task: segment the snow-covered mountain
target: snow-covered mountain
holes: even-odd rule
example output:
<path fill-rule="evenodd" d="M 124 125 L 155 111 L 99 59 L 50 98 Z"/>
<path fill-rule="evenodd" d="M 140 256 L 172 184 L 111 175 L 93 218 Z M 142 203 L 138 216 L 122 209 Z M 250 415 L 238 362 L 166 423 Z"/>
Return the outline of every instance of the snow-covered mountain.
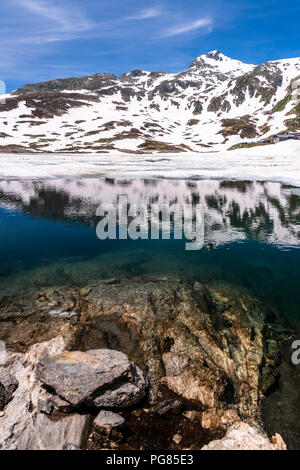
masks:
<path fill-rule="evenodd" d="M 300 58 L 268 62 L 258 65 L 251 65 L 229 58 L 216 50 L 198 57 L 187 70 L 177 74 L 136 70 L 118 77 L 110 74 L 99 74 L 77 78 L 61 79 L 25 86 L 6 96 L 5 104 L 0 104 L 0 152 L 36 151 L 40 152 L 137 153 L 161 152 L 166 153 L 190 151 L 198 152 L 227 149 L 238 143 L 267 139 L 278 133 L 290 131 L 300 131 Z"/>

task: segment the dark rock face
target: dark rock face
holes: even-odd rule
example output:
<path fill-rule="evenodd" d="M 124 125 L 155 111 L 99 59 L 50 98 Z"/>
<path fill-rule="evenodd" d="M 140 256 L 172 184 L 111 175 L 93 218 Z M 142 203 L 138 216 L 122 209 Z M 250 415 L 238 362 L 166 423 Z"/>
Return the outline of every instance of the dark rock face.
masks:
<path fill-rule="evenodd" d="M 251 73 L 241 76 L 234 81 L 235 85 L 231 92 L 234 97 L 234 103 L 238 106 L 244 102 L 246 98 L 246 93 L 249 92 L 250 98 L 257 97 L 266 106 L 270 103 L 277 90 L 282 84 L 283 79 L 281 70 L 273 63 L 268 63 L 257 66 Z M 266 78 L 267 85 L 261 83 L 260 77 Z"/>
<path fill-rule="evenodd" d="M 50 119 L 54 117 L 64 115 L 71 108 L 76 108 L 90 105 L 85 101 L 92 102 L 98 102 L 100 98 L 96 95 L 90 95 L 78 93 L 67 93 L 49 92 L 45 93 L 36 89 L 36 91 L 22 93 L 18 96 L 7 99 L 5 104 L 0 104 L 0 112 L 14 110 L 23 102 L 31 114 L 26 115 L 26 118 L 31 119 Z M 34 125 L 34 121 L 32 121 L 32 125 Z"/>
<path fill-rule="evenodd" d="M 120 408 L 129 406 L 134 404 L 144 397 L 147 386 L 147 381 L 141 370 L 134 366 L 123 353 L 109 350 L 95 350 L 84 353 L 80 352 L 61 353 L 61 355 L 43 358 L 39 363 L 37 367 L 37 378 L 58 395 L 75 407 L 77 407 L 83 404 L 99 407 L 115 407 Z"/>
<path fill-rule="evenodd" d="M 228 100 L 225 99 L 227 95 L 226 93 L 225 95 L 221 95 L 223 96 L 213 98 L 207 108 L 209 112 L 212 112 L 217 113 L 221 111 L 222 112 L 229 112 L 231 109 L 231 105 Z"/>
<path fill-rule="evenodd" d="M 206 54 L 207 57 L 211 59 L 213 59 L 217 61 L 223 61 L 223 59 L 220 51 L 218 50 L 211 52 Z"/>
<path fill-rule="evenodd" d="M 2 411 L 5 407 L 11 400 L 15 391 L 18 387 L 19 384 L 16 378 L 12 376 L 1 373 L 0 376 L 0 411 Z"/>
<path fill-rule="evenodd" d="M 203 106 L 201 102 L 197 101 L 193 103 L 194 107 L 193 114 L 196 115 L 201 114 L 203 110 Z"/>
<path fill-rule="evenodd" d="M 114 75 L 110 74 L 102 73 L 83 77 L 76 77 L 63 79 L 59 79 L 40 83 L 36 84 L 29 84 L 22 87 L 14 92 L 14 94 L 19 95 L 30 94 L 35 93 L 54 92 L 68 90 L 86 90 L 93 91 L 115 85 L 117 79 Z"/>
<path fill-rule="evenodd" d="M 226 137 L 233 135 L 240 135 L 241 139 L 248 138 L 255 138 L 257 135 L 256 127 L 254 123 L 249 116 L 245 116 L 239 119 L 222 119 L 222 125 L 223 129 L 219 133 Z"/>

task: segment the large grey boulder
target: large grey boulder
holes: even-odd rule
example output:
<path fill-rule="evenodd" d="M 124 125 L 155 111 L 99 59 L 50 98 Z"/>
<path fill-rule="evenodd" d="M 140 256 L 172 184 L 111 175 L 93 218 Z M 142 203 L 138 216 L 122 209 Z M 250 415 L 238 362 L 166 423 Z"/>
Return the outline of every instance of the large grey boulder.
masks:
<path fill-rule="evenodd" d="M 70 444 L 80 447 L 84 447 L 91 424 L 91 416 L 75 414 L 56 420 L 50 419 L 39 409 L 42 403 L 45 412 L 49 397 L 46 391 L 42 389 L 42 384 L 36 380 L 36 366 L 42 357 L 61 353 L 66 347 L 63 338 L 59 337 L 48 342 L 34 345 L 26 354 L 7 352 L 6 362 L 0 368 L 1 381 L 13 395 L 4 410 L 4 414 L 0 419 L 0 450 L 62 450 Z M 12 392 L 18 383 L 18 387 Z"/>
<path fill-rule="evenodd" d="M 64 352 L 55 356 L 42 358 L 38 363 L 36 377 L 44 384 L 53 391 L 60 397 L 68 402 L 75 407 L 83 405 L 111 408 L 121 408 L 133 405 L 142 399 L 145 395 L 147 384 L 147 380 L 142 371 L 130 361 L 126 355 L 118 351 L 108 350 L 94 350 L 86 352 Z"/>

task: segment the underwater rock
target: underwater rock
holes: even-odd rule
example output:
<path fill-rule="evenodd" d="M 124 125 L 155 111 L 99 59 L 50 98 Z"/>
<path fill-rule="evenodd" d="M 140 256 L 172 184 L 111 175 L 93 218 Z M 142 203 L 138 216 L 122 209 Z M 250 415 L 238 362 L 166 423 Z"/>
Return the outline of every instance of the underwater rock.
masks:
<path fill-rule="evenodd" d="M 94 350 L 86 352 L 65 352 L 55 356 L 45 357 L 40 360 L 37 366 L 37 378 L 48 387 L 56 392 L 58 396 L 69 402 L 72 406 L 77 407 L 84 404 L 99 407 L 118 408 L 127 407 L 137 403 L 144 397 L 147 386 L 147 380 L 142 371 L 138 368 L 121 352 L 109 350 Z"/>
<path fill-rule="evenodd" d="M 166 386 L 174 393 L 183 398 L 194 402 L 204 409 L 234 409 L 245 419 L 260 421 L 260 393 L 259 388 L 260 368 L 264 353 L 263 337 L 265 325 L 264 307 L 259 301 L 252 299 L 247 295 L 223 285 L 212 285 L 208 287 L 199 283 L 192 284 L 176 281 L 159 281 L 145 283 L 131 282 L 108 286 L 94 284 L 86 295 L 80 321 L 93 324 L 95 328 L 105 328 L 109 340 L 114 337 L 114 343 L 143 369 L 150 381 L 150 403 L 158 403 L 160 387 Z M 136 337 L 136 343 L 124 341 L 121 332 L 125 325 L 130 325 L 131 337 Z"/>
<path fill-rule="evenodd" d="M 20 390 L 24 393 L 21 370 L 25 368 L 32 378 L 29 382 L 33 388 L 30 401 L 26 394 L 25 405 L 39 414 L 37 398 L 53 404 L 54 411 L 69 413 L 82 404 L 104 408 L 122 408 L 136 403 L 145 396 L 146 384 L 145 373 L 150 381 L 147 408 L 163 407 L 166 400 L 181 401 L 186 413 L 197 413 L 196 419 L 202 429 L 212 433 L 223 432 L 240 419 L 251 424 L 262 425 L 261 406 L 265 399 L 264 421 L 270 436 L 278 432 L 286 439 L 286 434 L 297 428 L 297 412 L 281 409 L 280 416 L 274 413 L 278 401 L 293 400 L 293 410 L 297 408 L 297 390 L 288 398 L 291 381 L 298 379 L 296 374 L 291 376 L 290 346 L 283 353 L 282 338 L 286 333 L 285 326 L 280 326 L 276 313 L 245 292 L 221 283 L 208 285 L 164 279 L 155 279 L 146 281 L 94 282 L 79 289 L 63 288 L 34 290 L 20 297 L 1 299 L 0 316 L 8 311 L 13 322 L 0 332 L 0 339 L 5 341 L 10 351 L 27 351 L 24 355 L 10 352 L 11 362 L 8 371 L 21 383 L 12 402 L 18 403 Z M 79 313 L 79 317 L 67 319 L 49 315 L 50 308 Z M 23 359 L 41 345 L 31 346 L 47 339 L 51 340 L 43 352 L 38 353 L 33 362 Z M 24 412 L 24 405 L 14 412 L 9 403 L 1 422 L 7 419 L 7 414 L 13 413 L 13 421 Z M 39 362 L 37 377 L 51 389 L 45 392 L 33 374 Z M 0 445 L 10 446 L 9 432 L 2 438 L 0 429 Z M 300 441 L 297 431 L 291 439 L 294 449 Z M 94 350 L 100 350 L 102 365 L 98 367 Z M 28 417 L 26 412 L 20 423 L 21 430 Z M 282 389 L 282 399 L 275 394 L 279 385 Z M 90 373 L 94 364 L 99 375 Z M 291 423 L 291 431 L 285 431 L 286 423 Z M 153 421 L 161 418 L 153 416 L 151 411 L 149 415 Z"/>

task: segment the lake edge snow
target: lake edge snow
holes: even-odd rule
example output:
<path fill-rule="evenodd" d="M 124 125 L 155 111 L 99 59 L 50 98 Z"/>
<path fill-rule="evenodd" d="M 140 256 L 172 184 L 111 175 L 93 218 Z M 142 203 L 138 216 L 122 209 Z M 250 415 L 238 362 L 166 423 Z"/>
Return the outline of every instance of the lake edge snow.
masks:
<path fill-rule="evenodd" d="M 38 179 L 96 177 L 118 178 L 122 179 L 163 177 L 168 178 L 187 178 L 241 180 L 261 180 L 279 182 L 296 186 L 300 186 L 300 141 L 289 141 L 267 147 L 256 147 L 231 151 L 194 153 L 137 155 L 120 153 L 108 154 L 14 154 L 0 154 L 0 179 Z"/>

